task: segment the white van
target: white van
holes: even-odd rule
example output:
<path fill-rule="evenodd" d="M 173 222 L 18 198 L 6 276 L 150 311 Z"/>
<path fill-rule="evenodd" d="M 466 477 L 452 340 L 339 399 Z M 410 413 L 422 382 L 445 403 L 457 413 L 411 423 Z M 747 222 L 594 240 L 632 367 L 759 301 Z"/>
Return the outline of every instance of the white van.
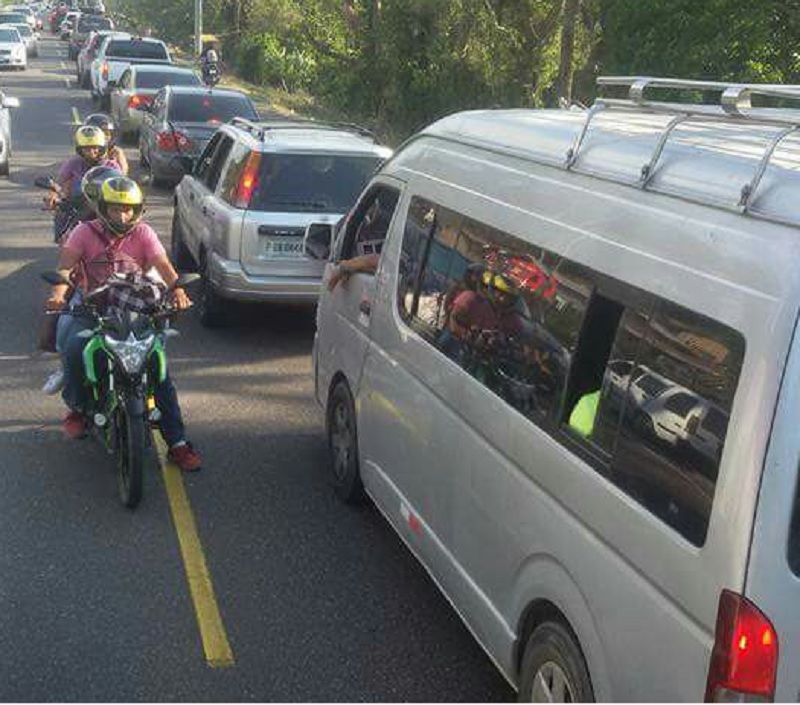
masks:
<path fill-rule="evenodd" d="M 334 239 L 319 305 L 313 356 L 316 396 L 325 410 L 335 489 L 350 501 L 365 491 L 428 571 L 522 700 L 679 701 L 797 700 L 800 687 L 800 530 L 797 518 L 797 477 L 800 458 L 800 346 L 795 337 L 800 285 L 800 111 L 749 108 L 754 92 L 800 101 L 800 87 L 739 86 L 660 79 L 610 78 L 600 83 L 629 89 L 628 98 L 599 100 L 590 111 L 515 110 L 466 112 L 442 119 L 409 140 L 372 180 Z M 635 419 L 671 385 L 695 399 L 678 444 L 654 438 Z M 664 88 L 722 93 L 720 106 L 655 103 L 649 93 Z M 631 393 L 631 384 L 642 385 L 639 367 L 661 388 Z M 713 438 L 693 439 L 710 412 Z M 307 235 L 308 252 L 319 250 L 320 229 Z"/>

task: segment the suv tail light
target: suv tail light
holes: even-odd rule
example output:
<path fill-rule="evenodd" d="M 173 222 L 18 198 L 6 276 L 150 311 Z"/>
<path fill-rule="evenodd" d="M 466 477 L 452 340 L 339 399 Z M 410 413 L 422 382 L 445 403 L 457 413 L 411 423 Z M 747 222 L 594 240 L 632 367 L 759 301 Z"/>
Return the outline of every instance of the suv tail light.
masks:
<path fill-rule="evenodd" d="M 778 661 L 778 644 L 777 635 L 770 621 L 758 608 L 745 598 L 728 590 L 723 590 L 720 596 L 715 635 L 715 641 L 710 660 L 705 702 L 728 702 L 739 701 L 742 695 L 750 696 L 747 701 L 773 701 Z"/>
<path fill-rule="evenodd" d="M 102 66 L 101 71 L 102 78 L 103 80 L 107 80 L 108 79 L 109 71 L 109 66 L 107 62 L 104 62 Z"/>
<path fill-rule="evenodd" d="M 128 101 L 128 107 L 131 109 L 140 109 L 152 103 L 152 97 L 148 96 L 135 94 L 130 97 Z"/>
<path fill-rule="evenodd" d="M 248 157 L 244 167 L 241 173 L 233 195 L 233 206 L 239 208 L 248 208 L 252 195 L 258 183 L 258 177 L 261 159 L 261 152 L 251 152 Z"/>
<path fill-rule="evenodd" d="M 181 132 L 177 131 L 168 131 L 158 133 L 156 138 L 158 149 L 165 152 L 184 151 L 191 148 L 191 143 L 187 136 Z"/>

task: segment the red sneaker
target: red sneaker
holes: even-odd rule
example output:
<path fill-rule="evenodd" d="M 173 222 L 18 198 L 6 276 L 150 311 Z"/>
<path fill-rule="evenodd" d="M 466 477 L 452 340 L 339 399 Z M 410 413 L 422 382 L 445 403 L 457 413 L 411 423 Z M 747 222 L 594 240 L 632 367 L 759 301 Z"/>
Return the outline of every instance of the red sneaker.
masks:
<path fill-rule="evenodd" d="M 70 411 L 65 417 L 62 424 L 63 430 L 66 436 L 71 439 L 80 439 L 87 435 L 87 425 L 86 420 L 82 413 L 75 411 Z"/>
<path fill-rule="evenodd" d="M 168 450 L 167 459 L 174 463 L 184 472 L 193 472 L 201 469 L 202 462 L 200 454 L 188 443 L 180 445 L 174 446 Z"/>

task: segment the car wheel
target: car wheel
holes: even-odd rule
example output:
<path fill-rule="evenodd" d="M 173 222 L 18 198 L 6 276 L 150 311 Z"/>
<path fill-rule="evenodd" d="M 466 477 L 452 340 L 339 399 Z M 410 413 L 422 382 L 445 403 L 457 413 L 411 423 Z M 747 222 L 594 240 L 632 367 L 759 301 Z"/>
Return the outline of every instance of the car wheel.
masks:
<path fill-rule="evenodd" d="M 80 76 L 80 87 L 83 89 L 91 89 L 90 77 L 88 72 L 83 72 Z"/>
<path fill-rule="evenodd" d="M 183 241 L 182 230 L 177 212 L 177 205 L 173 214 L 171 232 L 171 253 L 174 266 L 180 271 L 185 272 L 193 272 L 196 268 L 194 261 L 188 249 Z"/>
<path fill-rule="evenodd" d="M 201 278 L 198 299 L 198 307 L 201 324 L 207 328 L 214 328 L 221 327 L 226 321 L 226 300 L 221 297 L 215 290 L 208 275 L 208 270 L 207 261 L 204 261 L 201 267 Z"/>
<path fill-rule="evenodd" d="M 334 491 L 341 500 L 350 504 L 356 504 L 362 501 L 364 497 L 363 485 L 361 480 L 358 453 L 358 442 L 355 405 L 348 384 L 343 379 L 335 385 L 328 399 L 326 418 L 326 428 Z"/>
<path fill-rule="evenodd" d="M 518 696 L 519 702 L 590 702 L 595 700 L 587 668 L 580 648 L 571 632 L 561 622 L 544 622 L 534 630 L 527 642 L 523 655 Z"/>
<path fill-rule="evenodd" d="M 0 164 L 0 176 L 7 177 L 10 175 L 10 163 L 8 159 Z"/>

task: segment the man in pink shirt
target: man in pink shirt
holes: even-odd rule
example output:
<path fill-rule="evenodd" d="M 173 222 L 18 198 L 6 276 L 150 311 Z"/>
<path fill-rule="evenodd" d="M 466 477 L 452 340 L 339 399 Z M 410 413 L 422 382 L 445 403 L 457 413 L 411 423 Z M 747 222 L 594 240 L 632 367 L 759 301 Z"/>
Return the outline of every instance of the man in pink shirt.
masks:
<path fill-rule="evenodd" d="M 155 231 L 141 220 L 143 208 L 143 196 L 137 184 L 127 177 L 113 177 L 102 183 L 97 205 L 98 219 L 80 224 L 71 233 L 62 247 L 58 271 L 66 277 L 79 280 L 87 293 L 102 285 L 111 274 L 120 269 L 121 262 L 129 272 L 133 268 L 142 273 L 154 268 L 169 288 L 179 277 Z M 64 385 L 63 398 L 70 410 L 64 420 L 64 433 L 71 438 L 80 438 L 86 434 L 86 420 L 83 412 L 86 402 L 86 388 L 84 384 L 82 355 L 86 342 L 78 333 L 91 327 L 91 321 L 75 317 L 65 339 L 62 359 L 64 366 Z M 185 438 L 183 422 L 175 388 L 169 376 L 155 388 L 156 403 L 163 416 L 159 426 L 169 448 L 168 457 L 184 471 L 200 470 L 201 458 Z M 67 285 L 59 284 L 54 286 L 46 305 L 49 310 L 63 310 L 66 306 Z M 175 306 L 179 309 L 191 307 L 191 301 L 183 289 L 177 287 L 172 293 Z"/>

